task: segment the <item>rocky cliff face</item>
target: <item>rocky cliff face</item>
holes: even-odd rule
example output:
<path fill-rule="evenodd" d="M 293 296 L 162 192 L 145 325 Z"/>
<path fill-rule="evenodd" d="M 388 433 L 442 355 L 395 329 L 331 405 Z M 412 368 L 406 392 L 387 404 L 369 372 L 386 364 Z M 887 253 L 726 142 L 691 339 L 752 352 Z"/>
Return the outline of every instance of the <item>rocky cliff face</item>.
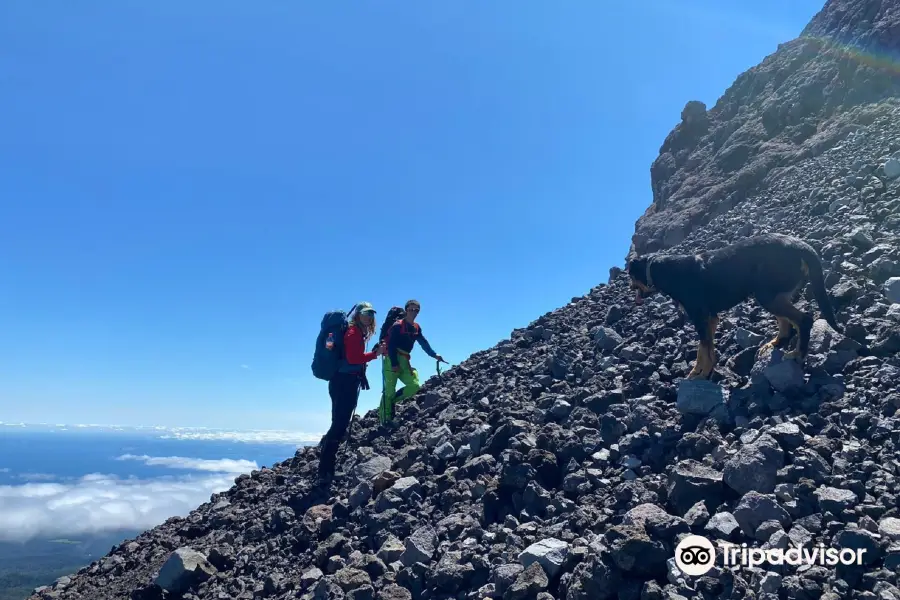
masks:
<path fill-rule="evenodd" d="M 339 456 L 339 475 L 330 490 L 311 489 L 318 449 L 306 448 L 284 462 L 247 475 L 184 518 L 175 518 L 113 549 L 107 556 L 32 597 L 101 600 L 109 598 L 434 600 L 438 599 L 569 600 L 719 598 L 900 598 L 900 267 L 900 102 L 892 97 L 892 78 L 824 39 L 828 34 L 872 44 L 893 37 L 887 2 L 830 2 L 807 29 L 808 37 L 789 44 L 738 80 L 712 111 L 691 103 L 653 168 L 656 203 L 638 227 L 642 248 L 663 244 L 683 253 L 716 247 L 762 230 L 791 233 L 808 239 L 823 255 L 829 289 L 845 336 L 817 321 L 806 369 L 759 347 L 775 333 L 775 320 L 749 302 L 724 315 L 717 337 L 720 362 L 713 383 L 683 382 L 697 349 L 693 328 L 665 297 L 634 305 L 625 277 L 615 267 L 606 282 L 425 384 L 415 399 L 398 407 L 397 431 L 380 430 L 372 412 L 354 423 L 347 452 Z M 801 547 L 864 550 L 860 565 L 766 565 L 754 570 L 726 568 L 720 559 L 704 576 L 685 576 L 674 563 L 675 546 L 688 533 L 760 549 Z M 707 224 L 657 241 L 655 225 L 663 217 Z"/>
<path fill-rule="evenodd" d="M 740 75 L 711 110 L 699 101 L 689 101 L 682 112 L 681 121 L 665 140 L 651 168 L 652 204 L 637 223 L 631 250 L 641 253 L 672 247 L 717 216 L 731 211 L 753 196 L 772 187 L 784 169 L 820 155 L 870 119 L 871 111 L 879 102 L 895 97 L 900 89 L 900 4 L 891 1 L 871 0 L 841 0 L 828 2 L 806 27 L 799 38 L 783 45 L 759 65 Z"/>

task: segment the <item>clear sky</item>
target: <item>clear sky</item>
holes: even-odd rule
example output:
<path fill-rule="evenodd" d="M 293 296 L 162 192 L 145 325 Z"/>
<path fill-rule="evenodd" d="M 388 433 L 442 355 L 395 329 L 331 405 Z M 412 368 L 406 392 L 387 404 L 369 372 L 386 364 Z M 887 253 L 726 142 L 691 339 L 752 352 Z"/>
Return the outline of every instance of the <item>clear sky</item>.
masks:
<path fill-rule="evenodd" d="M 384 316 L 389 307 L 414 297 L 423 304 L 419 322 L 434 349 L 455 365 L 607 279 L 610 266 L 623 264 L 637 218 L 651 202 L 649 167 L 687 100 L 699 99 L 711 106 L 737 76 L 798 34 L 822 3 L 808 0 L 647 0 L 643 2 L 287 2 L 83 0 L 53 3 L 5 0 L 0 10 L 0 421 L 292 429 L 322 433 L 331 421 L 327 386 L 309 372 L 314 342 L 323 312 L 366 299 Z M 360 412 L 375 408 L 381 387 L 380 371 L 370 368 L 372 390 L 361 394 Z M 424 379 L 434 373 L 434 362 L 416 348 L 412 359 Z"/>

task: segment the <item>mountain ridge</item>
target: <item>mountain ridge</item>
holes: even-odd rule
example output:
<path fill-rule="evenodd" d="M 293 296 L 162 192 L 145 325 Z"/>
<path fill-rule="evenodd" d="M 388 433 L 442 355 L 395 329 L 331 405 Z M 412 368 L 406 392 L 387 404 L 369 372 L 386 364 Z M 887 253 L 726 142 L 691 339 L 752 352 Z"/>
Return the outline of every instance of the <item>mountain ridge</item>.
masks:
<path fill-rule="evenodd" d="M 776 51 L 737 77 L 711 110 L 697 100 L 686 103 L 680 122 L 666 138 L 651 168 L 652 203 L 637 221 L 629 255 L 669 248 L 722 212 L 734 209 L 752 193 L 766 186 L 769 172 L 792 165 L 829 148 L 845 135 L 847 114 L 855 108 L 897 96 L 900 37 L 890 37 L 900 26 L 897 3 L 870 0 L 828 1 L 796 39 L 779 45 Z"/>

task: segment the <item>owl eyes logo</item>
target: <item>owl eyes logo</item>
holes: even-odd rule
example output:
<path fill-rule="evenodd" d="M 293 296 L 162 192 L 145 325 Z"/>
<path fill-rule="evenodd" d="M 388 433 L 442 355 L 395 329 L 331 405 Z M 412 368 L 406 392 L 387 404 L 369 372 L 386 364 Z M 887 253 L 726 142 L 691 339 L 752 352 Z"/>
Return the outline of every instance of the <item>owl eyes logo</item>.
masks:
<path fill-rule="evenodd" d="M 706 573 L 714 566 L 716 553 L 713 544 L 703 536 L 688 535 L 675 548 L 675 562 L 679 569 L 684 573 L 691 576 L 700 576 Z"/>

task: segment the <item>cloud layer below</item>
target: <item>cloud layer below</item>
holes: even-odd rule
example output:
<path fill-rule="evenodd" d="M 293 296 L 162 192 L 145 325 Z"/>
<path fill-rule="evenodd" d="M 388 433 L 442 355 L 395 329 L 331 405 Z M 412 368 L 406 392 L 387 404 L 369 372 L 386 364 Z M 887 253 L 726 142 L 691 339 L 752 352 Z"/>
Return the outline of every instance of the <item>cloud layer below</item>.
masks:
<path fill-rule="evenodd" d="M 153 457 L 145 455 L 136 455 L 126 454 L 116 458 L 121 461 L 132 460 L 139 461 L 149 466 L 162 466 L 167 468 L 219 473 L 243 473 L 259 468 L 256 462 L 247 460 L 223 459 L 211 460 L 173 456 L 169 457 Z"/>
<path fill-rule="evenodd" d="M 319 442 L 323 434 L 289 431 L 268 430 L 248 431 L 210 430 L 194 429 L 177 429 L 173 428 L 160 437 L 164 439 L 196 440 L 209 441 L 224 441 L 254 443 L 293 444 L 300 445 Z"/>
<path fill-rule="evenodd" d="M 30 482 L 23 485 L 0 486 L 0 541 L 23 541 L 38 537 L 75 537 L 86 534 L 124 529 L 147 529 L 158 525 L 173 516 L 184 516 L 201 504 L 209 500 L 211 494 L 230 489 L 237 475 L 259 468 L 255 462 L 244 460 L 210 460 L 180 457 L 159 457 L 123 455 L 118 460 L 136 460 L 146 464 L 202 472 L 176 477 L 163 477 L 151 479 L 122 478 L 101 474 L 92 474 L 67 482 Z"/>

